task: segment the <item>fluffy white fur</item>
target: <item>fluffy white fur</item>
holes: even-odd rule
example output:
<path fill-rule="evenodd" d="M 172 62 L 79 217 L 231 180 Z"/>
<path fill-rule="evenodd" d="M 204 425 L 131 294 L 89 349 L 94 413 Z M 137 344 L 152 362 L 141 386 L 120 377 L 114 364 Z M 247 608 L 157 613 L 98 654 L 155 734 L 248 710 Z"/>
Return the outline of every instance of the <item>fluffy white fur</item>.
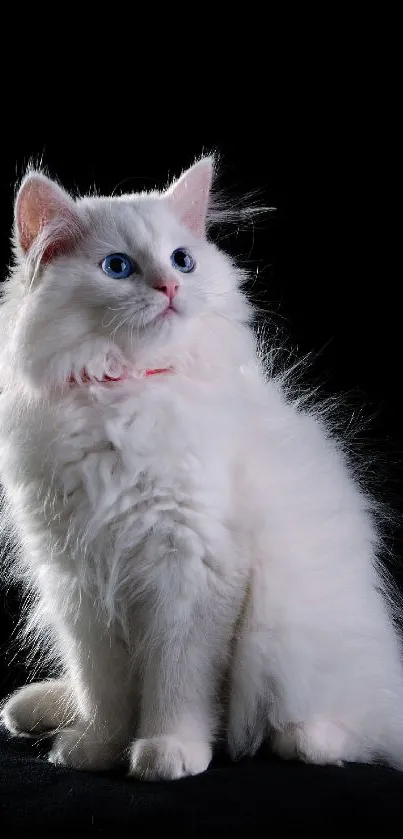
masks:
<path fill-rule="evenodd" d="M 2 718 L 11 733 L 32 733 L 57 729 L 50 760 L 79 768 L 104 769 L 129 756 L 131 774 L 146 779 L 172 779 L 206 770 L 215 740 L 224 733 L 233 757 L 253 753 L 266 738 L 280 756 L 318 763 L 382 760 L 403 768 L 403 684 L 400 643 L 377 554 L 379 540 L 370 502 L 320 416 L 289 400 L 278 379 L 268 377 L 250 325 L 251 309 L 241 289 L 245 275 L 205 235 L 213 160 L 203 158 L 164 193 L 73 199 L 45 176 L 32 171 L 23 182 L 16 200 L 15 261 L 1 308 L 0 430 L 1 474 L 21 548 L 13 570 L 35 595 L 31 622 L 61 665 L 62 678 L 29 685 L 7 699 Z M 139 266 L 136 275 L 126 280 L 110 280 L 99 267 L 106 254 L 127 252 Z M 194 272 L 182 275 L 170 264 L 170 253 L 185 245 L 197 259 Z M 158 286 L 172 279 L 179 283 L 176 312 L 163 316 L 168 299 Z M 98 382 L 105 373 L 116 374 L 129 369 L 129 378 L 113 383 Z M 79 378 L 84 367 L 92 382 L 69 386 L 71 372 Z M 169 368 L 173 373 L 143 377 L 145 368 Z"/>

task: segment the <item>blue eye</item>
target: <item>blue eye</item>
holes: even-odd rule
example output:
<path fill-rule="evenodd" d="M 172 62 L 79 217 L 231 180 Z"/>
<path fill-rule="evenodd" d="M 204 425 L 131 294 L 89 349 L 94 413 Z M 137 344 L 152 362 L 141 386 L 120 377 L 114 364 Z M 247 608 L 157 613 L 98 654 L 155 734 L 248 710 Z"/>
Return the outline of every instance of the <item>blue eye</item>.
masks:
<path fill-rule="evenodd" d="M 105 274 L 114 279 L 123 279 L 127 278 L 134 273 L 134 265 L 130 257 L 125 254 L 115 253 L 107 256 L 101 263 L 101 267 Z"/>
<path fill-rule="evenodd" d="M 174 250 L 171 256 L 171 262 L 174 268 L 184 273 L 188 273 L 194 270 L 196 264 L 194 258 L 186 248 L 181 247 Z"/>

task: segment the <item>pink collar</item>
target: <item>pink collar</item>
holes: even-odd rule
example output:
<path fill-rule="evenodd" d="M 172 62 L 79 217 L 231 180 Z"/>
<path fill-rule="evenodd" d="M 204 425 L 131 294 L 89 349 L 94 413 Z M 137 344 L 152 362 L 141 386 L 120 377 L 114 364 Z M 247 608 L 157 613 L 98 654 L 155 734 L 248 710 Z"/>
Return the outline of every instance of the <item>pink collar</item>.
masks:
<path fill-rule="evenodd" d="M 69 384 L 105 383 L 109 383 L 125 381 L 129 376 L 129 370 L 124 369 L 121 376 L 115 377 L 105 374 L 99 379 L 95 377 L 90 377 L 85 368 L 81 373 L 79 381 L 72 373 L 68 380 Z M 138 379 L 154 375 L 159 375 L 173 372 L 173 368 L 158 368 L 156 369 L 147 369 L 136 374 L 132 377 Z"/>

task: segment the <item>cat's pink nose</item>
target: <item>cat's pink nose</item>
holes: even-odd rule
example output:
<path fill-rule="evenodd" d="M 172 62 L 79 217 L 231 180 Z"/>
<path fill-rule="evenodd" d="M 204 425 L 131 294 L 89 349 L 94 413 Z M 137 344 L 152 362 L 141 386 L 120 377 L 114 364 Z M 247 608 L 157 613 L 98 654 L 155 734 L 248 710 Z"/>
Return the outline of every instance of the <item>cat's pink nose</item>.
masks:
<path fill-rule="evenodd" d="M 153 284 L 155 289 L 159 290 L 167 296 L 171 300 L 175 297 L 179 288 L 179 283 L 174 280 L 158 279 Z"/>

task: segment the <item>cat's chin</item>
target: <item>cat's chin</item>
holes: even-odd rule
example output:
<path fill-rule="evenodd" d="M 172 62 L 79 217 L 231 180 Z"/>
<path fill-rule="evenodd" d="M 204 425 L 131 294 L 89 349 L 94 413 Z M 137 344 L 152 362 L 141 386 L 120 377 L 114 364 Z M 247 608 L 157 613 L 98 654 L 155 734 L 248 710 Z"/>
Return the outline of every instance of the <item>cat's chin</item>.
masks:
<path fill-rule="evenodd" d="M 179 346 L 187 343 L 188 338 L 191 327 L 191 319 L 184 317 L 178 313 L 172 312 L 164 317 L 156 317 L 140 330 L 133 341 L 133 335 L 121 335 L 118 344 L 126 359 L 138 365 L 140 363 L 146 367 L 154 365 L 156 353 L 156 366 L 161 366 L 159 356 L 163 351 L 164 361 L 169 361 L 169 354 L 170 348 L 175 352 Z"/>
<path fill-rule="evenodd" d="M 167 305 L 163 310 L 151 315 L 148 323 L 144 325 L 144 329 L 146 330 L 154 327 L 158 327 L 164 324 L 171 324 L 177 321 L 183 317 L 183 312 L 178 309 L 175 305 Z"/>
<path fill-rule="evenodd" d="M 146 323 L 134 324 L 134 332 L 127 333 L 125 329 L 121 334 L 120 343 L 123 339 L 123 348 L 126 353 L 133 349 L 133 345 L 137 349 L 161 339 L 167 340 L 167 334 L 172 332 L 179 323 L 184 321 L 183 314 L 169 307 L 169 311 L 158 312 L 150 317 Z M 118 338 L 118 334 L 115 334 L 115 340 Z"/>
<path fill-rule="evenodd" d="M 182 316 L 181 311 L 173 304 L 169 304 L 156 316 L 155 320 L 159 322 L 164 321 L 170 321 L 178 318 Z"/>
<path fill-rule="evenodd" d="M 148 325 L 144 331 L 150 335 L 151 340 L 163 339 L 164 341 L 168 340 L 179 340 L 187 334 L 187 329 L 192 319 L 188 314 L 176 308 L 167 307 L 164 311 L 159 313 Z"/>
<path fill-rule="evenodd" d="M 166 310 L 159 315 L 159 319 L 168 320 L 169 320 L 178 316 L 178 314 L 176 310 L 170 307 L 169 306 Z"/>

